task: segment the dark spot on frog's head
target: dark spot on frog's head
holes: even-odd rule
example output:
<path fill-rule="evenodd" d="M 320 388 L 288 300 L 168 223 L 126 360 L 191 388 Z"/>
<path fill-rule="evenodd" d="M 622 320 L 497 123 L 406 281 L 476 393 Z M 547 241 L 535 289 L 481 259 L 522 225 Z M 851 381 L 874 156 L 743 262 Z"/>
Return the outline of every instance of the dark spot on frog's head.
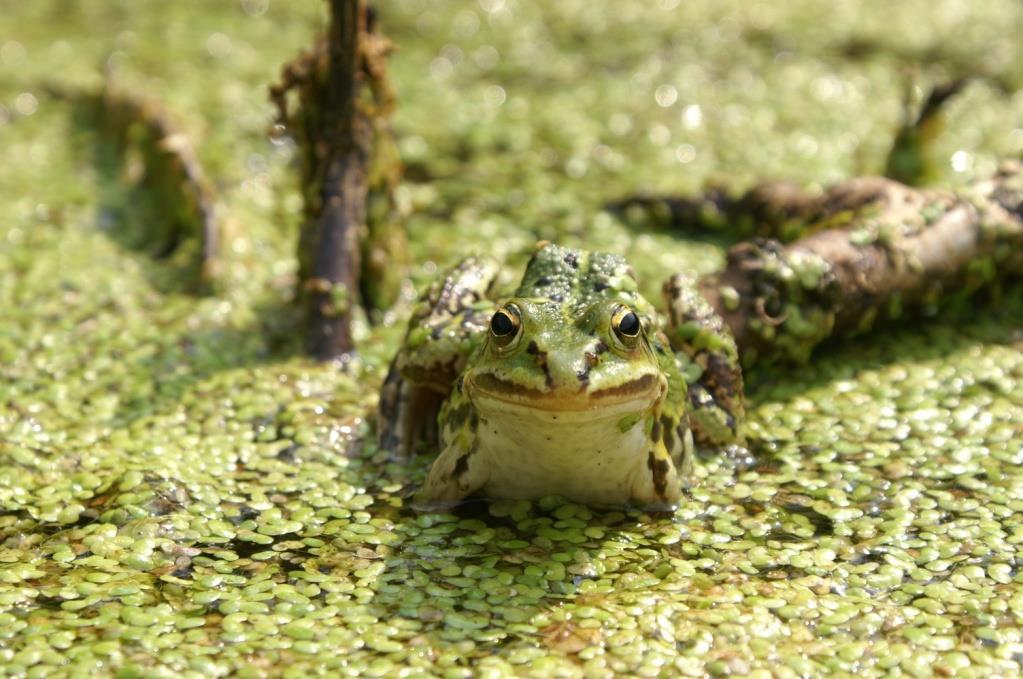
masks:
<path fill-rule="evenodd" d="M 582 386 L 586 386 L 589 381 L 589 374 L 591 366 L 589 363 L 585 368 L 577 371 L 576 375 L 579 381 Z M 589 355 L 587 353 L 587 358 Z"/>
<path fill-rule="evenodd" d="M 599 356 L 601 354 L 607 351 L 609 347 L 602 341 L 598 341 L 594 346 L 593 353 Z"/>
<path fill-rule="evenodd" d="M 652 425 L 651 432 L 651 439 L 656 442 L 660 441 L 662 432 L 662 425 L 660 421 L 655 420 Z"/>
<path fill-rule="evenodd" d="M 675 430 L 675 434 L 679 442 L 679 445 L 682 450 L 682 452 L 687 454 L 691 451 L 686 450 L 691 443 L 692 435 L 687 421 L 685 420 L 679 422 Z"/>
<path fill-rule="evenodd" d="M 564 295 L 560 293 L 554 293 L 548 297 L 551 301 L 559 304 L 564 301 Z"/>
<path fill-rule="evenodd" d="M 608 283 L 601 280 L 597 280 L 593 285 L 593 291 L 598 293 L 609 288 L 610 287 Z"/>
<path fill-rule="evenodd" d="M 535 341 L 536 340 L 531 340 L 527 346 L 526 351 L 531 355 L 536 355 L 540 353 L 538 346 Z"/>
<path fill-rule="evenodd" d="M 433 340 L 438 340 L 441 338 L 443 331 L 443 326 L 438 325 L 432 328 L 430 335 Z"/>
<path fill-rule="evenodd" d="M 536 286 L 546 286 L 551 284 L 552 282 L 551 278 L 547 276 L 542 276 L 536 280 Z"/>
<path fill-rule="evenodd" d="M 573 268 L 578 268 L 579 264 L 579 256 L 577 252 L 571 251 L 564 254 L 564 262 Z"/>

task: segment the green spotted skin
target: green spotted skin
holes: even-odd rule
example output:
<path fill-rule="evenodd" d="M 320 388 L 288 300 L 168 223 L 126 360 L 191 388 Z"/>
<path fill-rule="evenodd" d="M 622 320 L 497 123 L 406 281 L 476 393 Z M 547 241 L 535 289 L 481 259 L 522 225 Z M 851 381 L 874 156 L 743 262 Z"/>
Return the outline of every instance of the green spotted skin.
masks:
<path fill-rule="evenodd" d="M 741 448 L 743 443 L 741 427 L 745 415 L 742 372 L 736 344 L 723 320 L 697 291 L 694 278 L 685 274 L 675 274 L 665 281 L 662 291 L 667 312 L 665 330 L 689 387 L 689 406 L 696 443 L 701 447 L 728 449 Z"/>
<path fill-rule="evenodd" d="M 715 343 L 705 333 L 719 333 L 724 327 L 701 315 L 675 313 L 664 328 L 655 308 L 639 293 L 631 268 L 618 255 L 581 251 L 541 242 L 513 295 L 497 304 L 486 295 L 498 271 L 491 261 L 475 258 L 460 263 L 424 296 L 411 321 L 405 343 L 392 365 L 380 401 L 381 446 L 403 456 L 422 446 L 441 450 L 415 500 L 424 509 L 446 508 L 470 496 L 523 499 L 556 495 L 599 506 L 631 505 L 657 511 L 677 507 L 690 474 L 695 440 L 720 447 L 741 442 L 741 378 L 736 384 L 740 394 L 726 394 L 715 348 L 729 344 L 728 336 Z M 694 323 L 703 330 L 691 334 Z"/>

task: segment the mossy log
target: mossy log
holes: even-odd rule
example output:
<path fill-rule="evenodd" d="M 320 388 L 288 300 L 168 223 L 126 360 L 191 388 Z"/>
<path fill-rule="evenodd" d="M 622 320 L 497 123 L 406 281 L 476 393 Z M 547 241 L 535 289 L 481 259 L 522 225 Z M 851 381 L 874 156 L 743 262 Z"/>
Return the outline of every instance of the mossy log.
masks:
<path fill-rule="evenodd" d="M 351 323 L 361 264 L 360 230 L 365 223 L 366 181 L 372 134 L 368 118 L 356 103 L 363 85 L 359 59 L 359 42 L 365 30 L 365 8 L 360 0 L 330 0 L 330 25 L 322 48 L 309 51 L 284 67 L 282 82 L 271 89 L 271 96 L 278 106 L 281 120 L 295 137 L 300 149 L 301 177 L 305 208 L 298 246 L 299 270 L 299 298 L 306 311 L 308 351 L 319 360 L 329 360 L 354 350 Z M 291 90 L 298 91 L 299 105 L 291 112 L 285 95 Z"/>
<path fill-rule="evenodd" d="M 955 300 L 964 300 L 983 288 L 996 287 L 1005 277 L 1023 272 L 1023 161 L 1005 161 L 994 176 L 976 182 L 959 192 L 915 189 L 884 178 L 860 178 L 843 182 L 819 194 L 796 191 L 789 185 L 764 185 L 746 195 L 751 208 L 807 224 L 809 234 L 787 245 L 774 239 L 760 238 L 737 244 L 728 251 L 725 270 L 700 280 L 699 289 L 732 330 L 746 366 L 758 360 L 802 361 L 823 340 L 866 332 L 882 319 L 894 319 L 908 313 L 929 314 Z"/>
<path fill-rule="evenodd" d="M 367 221 L 386 224 L 386 239 L 392 250 L 404 252 L 404 233 L 395 238 L 390 202 L 381 211 L 377 197 L 382 191 L 389 201 L 401 173 L 397 158 L 381 140 L 390 133 L 387 118 L 393 108 L 394 97 L 386 73 L 386 56 L 392 46 L 377 30 L 374 16 L 361 0 L 330 0 L 330 23 L 327 33 L 309 50 L 284 66 L 280 83 L 271 87 L 270 95 L 279 112 L 279 118 L 297 142 L 300 152 L 300 177 L 304 200 L 304 216 L 298 243 L 299 273 L 299 298 L 306 311 L 309 353 L 321 360 L 332 360 L 354 350 L 351 326 L 353 313 L 367 289 L 377 294 L 374 284 L 395 272 L 373 247 L 377 240 L 367 236 Z M 290 92 L 297 93 L 297 103 L 289 103 Z M 367 203 L 372 197 L 374 209 L 368 214 Z M 381 273 L 379 279 L 366 273 Z"/>

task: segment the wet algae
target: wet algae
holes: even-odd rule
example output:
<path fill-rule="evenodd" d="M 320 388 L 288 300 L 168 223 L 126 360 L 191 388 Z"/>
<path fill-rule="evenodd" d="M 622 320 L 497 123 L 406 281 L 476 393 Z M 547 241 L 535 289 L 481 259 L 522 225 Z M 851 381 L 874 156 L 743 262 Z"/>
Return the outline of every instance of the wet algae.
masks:
<path fill-rule="evenodd" d="M 982 307 L 828 348 L 801 370 L 764 369 L 751 376 L 750 432 L 758 463 L 742 470 L 713 455 L 701 460 L 691 500 L 671 518 L 598 511 L 554 500 L 470 508 L 458 515 L 414 515 L 401 506 L 406 485 L 422 480 L 427 458 L 404 468 L 379 458 L 366 422 L 386 360 L 395 349 L 413 286 L 392 313 L 358 329 L 365 350 L 341 371 L 302 359 L 289 304 L 296 267 L 293 244 L 300 208 L 289 143 L 265 137 L 273 116 L 264 87 L 322 23 L 321 7 L 244 0 L 197 8 L 189 3 L 24 3 L 0 16 L 0 149 L 0 574 L 0 668 L 17 676 L 301 676 L 325 674 L 388 676 L 818 675 L 1013 675 L 1023 659 L 1023 343 L 1021 290 L 1007 287 Z M 639 190 L 694 191 L 707 178 L 747 185 L 766 176 L 824 183 L 880 168 L 901 112 L 901 65 L 915 58 L 944 75 L 965 64 L 1012 73 L 1023 61 L 1012 25 L 1023 19 L 1019 3 L 838 3 L 518 2 L 440 3 L 411 0 L 381 4 L 381 19 L 401 49 L 392 60 L 400 102 L 395 122 L 405 163 L 416 287 L 458 255 L 483 247 L 517 263 L 538 237 L 625 253 L 651 292 L 673 268 L 704 273 L 722 262 L 719 245 L 625 224 L 598 210 L 605 201 Z M 131 244 L 140 228 L 119 205 L 118 182 L 87 153 L 93 134 L 38 85 L 47 78 L 97 84 L 106 57 L 134 84 L 159 93 L 178 113 L 219 190 L 226 219 L 222 288 L 215 296 L 190 296 L 177 266 Z M 941 180 L 957 186 L 1023 147 L 1023 99 L 978 81 L 949 107 L 948 129 L 935 150 L 950 160 Z"/>

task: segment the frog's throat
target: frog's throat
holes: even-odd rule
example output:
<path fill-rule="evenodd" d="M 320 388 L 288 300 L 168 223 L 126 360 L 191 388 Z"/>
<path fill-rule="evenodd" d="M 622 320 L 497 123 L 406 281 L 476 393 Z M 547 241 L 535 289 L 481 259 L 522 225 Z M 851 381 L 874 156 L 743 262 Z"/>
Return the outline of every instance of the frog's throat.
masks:
<path fill-rule="evenodd" d="M 638 409 L 652 405 L 663 398 L 666 388 L 666 382 L 656 374 L 647 374 L 614 387 L 598 390 L 588 390 L 582 387 L 576 390 L 558 389 L 546 391 L 524 387 L 488 374 L 466 376 L 465 385 L 471 399 L 480 406 L 482 402 L 494 402 L 533 409 L 540 411 L 579 412 L 608 409 L 619 410 L 629 410 L 631 405 Z"/>

